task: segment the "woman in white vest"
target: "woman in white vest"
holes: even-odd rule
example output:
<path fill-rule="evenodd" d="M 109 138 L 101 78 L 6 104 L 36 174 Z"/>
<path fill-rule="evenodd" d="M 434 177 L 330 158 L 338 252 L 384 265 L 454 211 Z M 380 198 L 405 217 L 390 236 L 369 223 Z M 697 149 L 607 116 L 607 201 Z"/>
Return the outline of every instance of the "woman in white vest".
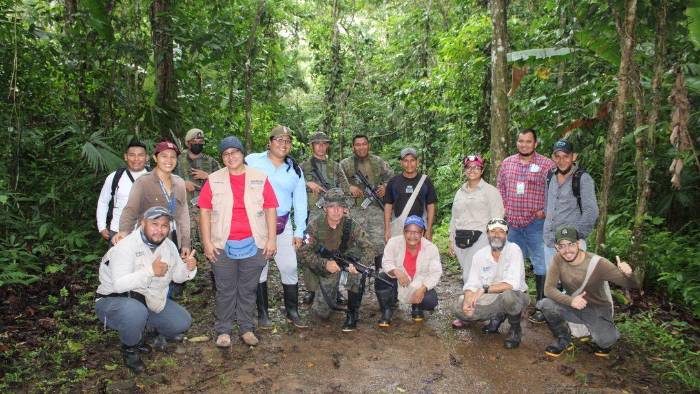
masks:
<path fill-rule="evenodd" d="M 259 342 L 254 333 L 255 325 L 255 304 L 258 280 L 267 260 L 276 254 L 276 208 L 278 204 L 273 190 L 265 174 L 244 164 L 245 152 L 241 141 L 232 135 L 221 140 L 219 150 L 225 167 L 211 174 L 201 190 L 198 202 L 200 209 L 200 229 L 205 255 L 212 264 L 216 288 L 216 317 L 215 328 L 217 335 L 216 345 L 220 347 L 230 347 L 234 318 L 238 324 L 241 337 L 244 343 L 253 346 Z"/>
<path fill-rule="evenodd" d="M 449 255 L 457 257 L 462 271 L 463 283 L 467 283 L 474 255 L 478 250 L 488 245 L 486 233 L 486 225 L 492 217 L 504 217 L 504 205 L 498 189 L 484 181 L 482 177 L 484 166 L 484 160 L 478 155 L 468 155 L 463 160 L 463 165 L 466 181 L 458 190 L 455 195 L 452 207 L 452 213 L 449 228 L 450 241 L 449 246 Z M 460 319 L 453 320 L 452 326 L 457 329 L 466 327 Z"/>

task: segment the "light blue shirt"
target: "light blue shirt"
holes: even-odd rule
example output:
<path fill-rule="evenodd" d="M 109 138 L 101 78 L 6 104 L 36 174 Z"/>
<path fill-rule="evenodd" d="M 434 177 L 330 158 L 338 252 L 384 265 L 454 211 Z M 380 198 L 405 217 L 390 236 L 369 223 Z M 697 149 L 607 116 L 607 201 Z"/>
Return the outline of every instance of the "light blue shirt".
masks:
<path fill-rule="evenodd" d="M 283 164 L 276 167 L 268 156 L 268 151 L 257 153 L 252 153 L 246 156 L 245 160 L 248 165 L 265 173 L 275 193 L 279 205 L 276 211 L 278 216 L 282 216 L 294 209 L 294 226 L 295 224 L 294 236 L 302 239 L 306 228 L 307 210 L 307 199 L 305 179 L 302 172 L 300 178 L 296 173 L 290 164 Z"/>

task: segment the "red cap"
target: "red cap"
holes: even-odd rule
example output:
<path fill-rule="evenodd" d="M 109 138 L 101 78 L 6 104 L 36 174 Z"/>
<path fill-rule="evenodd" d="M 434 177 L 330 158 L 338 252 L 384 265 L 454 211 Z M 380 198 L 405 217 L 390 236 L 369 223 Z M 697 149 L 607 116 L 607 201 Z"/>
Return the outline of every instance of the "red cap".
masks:
<path fill-rule="evenodd" d="M 484 162 L 482 158 L 478 155 L 469 155 L 464 158 L 463 163 L 463 167 L 466 168 L 470 163 L 474 163 L 480 167 L 483 168 L 484 166 Z"/>
<path fill-rule="evenodd" d="M 160 141 L 155 145 L 154 154 L 154 155 L 158 155 L 161 152 L 165 150 L 170 149 L 175 151 L 176 155 L 180 155 L 180 151 L 177 146 L 177 145 L 170 141 Z"/>

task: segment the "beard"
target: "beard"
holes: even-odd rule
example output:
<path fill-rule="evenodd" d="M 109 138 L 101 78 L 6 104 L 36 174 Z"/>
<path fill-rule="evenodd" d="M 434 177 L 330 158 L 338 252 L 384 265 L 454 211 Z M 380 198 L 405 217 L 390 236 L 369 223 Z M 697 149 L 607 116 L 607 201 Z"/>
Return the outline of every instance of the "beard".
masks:
<path fill-rule="evenodd" d="M 522 151 L 518 151 L 519 155 L 525 157 L 529 157 L 533 155 L 535 151 L 534 148 L 533 150 L 527 153 L 523 153 Z"/>
<path fill-rule="evenodd" d="M 506 239 L 505 238 L 493 237 L 488 237 L 489 244 L 493 252 L 494 251 L 501 251 L 504 247 L 506 243 Z"/>
<path fill-rule="evenodd" d="M 167 237 L 167 236 L 164 237 L 159 241 L 154 240 L 144 233 L 142 228 L 140 235 L 144 243 L 152 249 L 154 249 L 161 245 Z"/>

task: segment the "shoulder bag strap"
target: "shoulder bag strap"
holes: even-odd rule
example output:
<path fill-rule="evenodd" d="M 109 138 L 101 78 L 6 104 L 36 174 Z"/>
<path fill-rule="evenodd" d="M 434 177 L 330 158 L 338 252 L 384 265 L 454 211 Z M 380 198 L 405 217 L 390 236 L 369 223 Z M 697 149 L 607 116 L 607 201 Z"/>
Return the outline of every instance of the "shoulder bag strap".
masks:
<path fill-rule="evenodd" d="M 586 275 L 582 284 L 571 296 L 574 297 L 579 295 L 583 290 L 586 286 L 589 279 L 598 263 L 601 257 L 597 255 L 593 255 L 587 269 Z"/>
<path fill-rule="evenodd" d="M 424 173 L 420 178 L 419 182 L 411 195 L 402 212 L 399 218 L 400 218 L 402 222 L 407 218 L 409 212 L 414 204 L 417 197 L 427 177 Z"/>

